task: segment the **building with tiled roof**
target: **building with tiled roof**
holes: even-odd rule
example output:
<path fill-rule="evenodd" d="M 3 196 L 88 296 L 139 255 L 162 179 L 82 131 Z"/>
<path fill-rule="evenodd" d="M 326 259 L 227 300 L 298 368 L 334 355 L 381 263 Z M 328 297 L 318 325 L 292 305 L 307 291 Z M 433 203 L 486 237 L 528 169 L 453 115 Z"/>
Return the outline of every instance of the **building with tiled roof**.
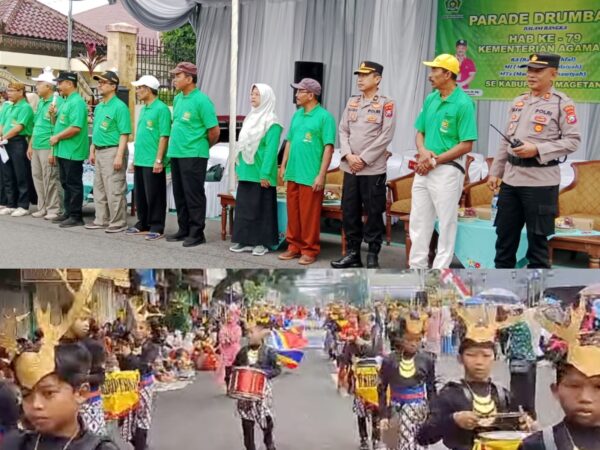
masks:
<path fill-rule="evenodd" d="M 49 66 L 56 70 L 64 70 L 68 69 L 67 58 L 68 17 L 36 0 L 0 0 L 0 69 L 7 70 L 20 79 L 24 81 L 33 76 L 37 76 L 42 68 Z M 100 52 L 106 52 L 106 37 L 86 26 L 74 20 L 73 25 L 73 32 L 72 69 L 81 71 L 86 69 L 76 58 L 81 53 L 85 53 L 85 44 L 95 44 Z"/>
<path fill-rule="evenodd" d="M 124 7 L 121 2 L 117 0 L 115 3 L 103 5 L 74 15 L 75 20 L 101 34 L 106 35 L 106 29 L 107 25 L 115 23 L 126 23 L 134 26 L 138 28 L 138 37 L 146 39 L 158 39 L 160 33 L 145 26 L 132 16 L 129 13 Z"/>

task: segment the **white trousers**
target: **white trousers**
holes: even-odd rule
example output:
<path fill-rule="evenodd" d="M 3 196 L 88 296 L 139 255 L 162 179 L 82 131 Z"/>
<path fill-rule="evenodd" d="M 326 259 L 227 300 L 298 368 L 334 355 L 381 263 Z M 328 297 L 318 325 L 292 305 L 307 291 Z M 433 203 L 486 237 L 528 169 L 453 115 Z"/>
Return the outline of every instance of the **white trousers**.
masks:
<path fill-rule="evenodd" d="M 412 246 L 409 258 L 409 265 L 411 269 L 427 269 L 430 244 L 436 217 L 439 221 L 439 237 L 437 251 L 432 268 L 437 269 L 448 268 L 452 262 L 456 237 L 458 207 L 462 192 L 464 180 L 464 174 L 455 167 L 448 165 L 439 165 L 425 176 L 415 175 L 412 190 L 412 198 L 409 229 Z"/>

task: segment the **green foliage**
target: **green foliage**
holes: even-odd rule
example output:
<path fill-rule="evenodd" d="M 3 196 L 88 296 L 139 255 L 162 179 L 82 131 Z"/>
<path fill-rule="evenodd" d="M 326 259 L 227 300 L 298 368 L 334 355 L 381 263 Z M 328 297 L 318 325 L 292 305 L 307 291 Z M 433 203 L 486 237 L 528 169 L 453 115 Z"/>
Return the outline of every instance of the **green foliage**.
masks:
<path fill-rule="evenodd" d="M 190 294 L 186 291 L 177 291 L 171 299 L 167 307 L 165 318 L 165 325 L 171 330 L 180 330 L 184 333 L 190 331 L 190 323 L 188 311 L 190 300 Z"/>
<path fill-rule="evenodd" d="M 293 286 L 296 279 L 304 275 L 304 270 L 281 270 L 259 269 L 228 269 L 226 277 L 218 283 L 213 292 L 213 298 L 218 299 L 226 299 L 228 296 L 229 288 L 236 285 L 240 285 L 244 296 L 249 300 L 249 296 L 263 298 L 269 287 L 284 293 L 289 291 Z"/>
<path fill-rule="evenodd" d="M 186 24 L 186 25 L 177 29 L 163 33 L 162 38 L 165 53 L 174 64 L 185 61 L 196 63 L 196 36 L 195 32 L 190 24 Z"/>

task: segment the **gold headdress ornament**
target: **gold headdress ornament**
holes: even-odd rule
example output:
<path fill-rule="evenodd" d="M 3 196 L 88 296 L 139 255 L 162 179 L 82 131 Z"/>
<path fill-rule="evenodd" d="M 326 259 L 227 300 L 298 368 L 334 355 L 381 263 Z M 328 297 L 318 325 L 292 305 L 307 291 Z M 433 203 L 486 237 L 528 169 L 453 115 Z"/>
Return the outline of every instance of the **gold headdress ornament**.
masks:
<path fill-rule="evenodd" d="M 17 315 L 15 310 L 13 310 L 12 314 L 4 314 L 2 318 L 0 318 L 0 347 L 4 348 L 8 354 L 9 359 L 13 359 L 16 355 L 18 351 L 17 339 L 18 331 L 17 333 L 18 324 L 28 317 L 29 313 L 21 315 Z"/>
<path fill-rule="evenodd" d="M 153 313 L 149 312 L 146 304 L 142 302 L 140 306 L 137 306 L 135 302 L 136 302 L 137 298 L 133 297 L 128 299 L 129 306 L 131 311 L 133 315 L 133 319 L 135 323 L 143 323 L 147 322 L 149 318 L 154 317 L 162 317 L 165 315 L 161 313 Z"/>
<path fill-rule="evenodd" d="M 48 305 L 44 311 L 41 306 L 38 300 L 35 300 L 34 309 L 37 324 L 39 328 L 43 333 L 40 349 L 36 352 L 24 352 L 17 356 L 14 361 L 14 367 L 16 378 L 21 386 L 27 389 L 33 389 L 38 382 L 55 371 L 55 348 L 59 344 L 60 340 L 78 318 L 84 306 L 84 297 L 76 295 L 72 306 L 66 316 L 61 316 L 60 324 L 56 325 L 52 324 L 51 317 L 51 309 Z"/>
<path fill-rule="evenodd" d="M 466 333 L 464 338 L 479 343 L 494 342 L 498 330 L 513 325 L 521 320 L 522 315 L 512 315 L 502 322 L 498 322 L 496 318 L 497 315 L 498 305 L 490 304 L 484 304 L 469 307 L 457 306 L 456 311 L 457 315 L 464 321 L 466 328 Z"/>
<path fill-rule="evenodd" d="M 406 325 L 406 331 L 412 334 L 421 335 L 425 333 L 427 326 L 428 315 L 424 312 L 419 309 L 411 311 L 403 308 L 402 316 L 405 321 Z"/>
<path fill-rule="evenodd" d="M 565 325 L 565 321 L 562 317 L 562 323 L 557 323 L 554 318 L 549 318 L 554 309 L 553 307 L 548 305 L 538 308 L 536 318 L 543 328 L 565 341 L 568 345 L 567 357 L 566 362 L 579 370 L 587 377 L 600 376 L 600 347 L 597 343 L 586 344 L 585 341 L 586 336 L 581 333 L 580 328 L 586 312 L 585 302 L 581 300 L 578 309 L 571 308 L 569 324 Z"/>
<path fill-rule="evenodd" d="M 81 269 L 82 277 L 82 281 L 78 290 L 75 290 L 71 285 L 68 279 L 67 270 L 56 269 L 56 271 L 65 284 L 67 289 L 73 296 L 74 300 L 71 309 L 75 315 L 75 319 L 87 319 L 92 316 L 92 312 L 90 306 L 92 298 L 92 291 L 95 283 L 99 277 L 102 271 L 101 269 Z M 75 299 L 79 299 L 76 303 Z"/>

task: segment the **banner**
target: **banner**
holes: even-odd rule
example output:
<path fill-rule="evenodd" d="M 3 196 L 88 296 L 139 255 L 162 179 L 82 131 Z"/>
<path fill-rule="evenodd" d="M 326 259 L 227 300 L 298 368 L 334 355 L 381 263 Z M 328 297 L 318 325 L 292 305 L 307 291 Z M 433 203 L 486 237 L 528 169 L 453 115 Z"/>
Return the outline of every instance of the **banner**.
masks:
<path fill-rule="evenodd" d="M 458 81 L 465 91 L 475 99 L 490 100 L 509 100 L 529 90 L 526 80 L 526 68 L 518 67 L 529 59 L 529 55 L 537 53 L 555 53 L 561 56 L 559 74 L 554 86 L 578 102 L 600 102 L 600 16 L 600 3 L 596 0 L 547 0 L 538 2 L 518 0 L 438 0 L 438 14 L 436 44 L 436 54 L 445 53 L 455 54 L 462 63 Z"/>
<path fill-rule="evenodd" d="M 139 388 L 140 376 L 138 370 L 134 371 L 124 371 L 111 373 L 107 373 L 105 381 L 101 388 L 106 420 L 112 420 L 126 416 L 130 411 L 136 407 L 139 401 Z"/>

